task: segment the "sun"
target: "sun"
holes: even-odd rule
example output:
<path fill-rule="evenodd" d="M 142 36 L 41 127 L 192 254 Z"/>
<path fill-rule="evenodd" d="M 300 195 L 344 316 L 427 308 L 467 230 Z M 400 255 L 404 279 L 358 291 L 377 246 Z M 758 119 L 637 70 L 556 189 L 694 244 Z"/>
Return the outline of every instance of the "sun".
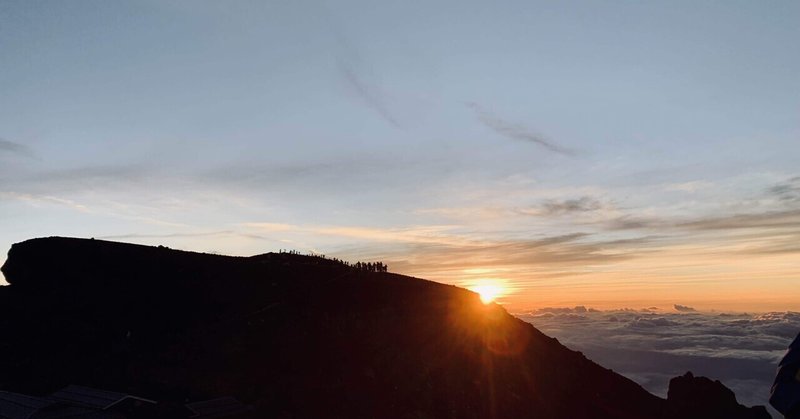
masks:
<path fill-rule="evenodd" d="M 504 294 L 503 288 L 497 284 L 482 283 L 484 284 L 479 284 L 472 287 L 469 289 L 479 294 L 481 300 L 484 304 L 488 304 L 493 302 L 499 297 Z"/>

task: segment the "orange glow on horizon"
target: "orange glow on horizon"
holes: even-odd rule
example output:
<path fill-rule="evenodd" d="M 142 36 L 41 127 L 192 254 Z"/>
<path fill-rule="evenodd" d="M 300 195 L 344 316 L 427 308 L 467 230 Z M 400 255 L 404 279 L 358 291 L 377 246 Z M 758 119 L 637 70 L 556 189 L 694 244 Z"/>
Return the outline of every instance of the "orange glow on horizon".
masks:
<path fill-rule="evenodd" d="M 657 308 L 662 311 L 672 311 L 674 304 L 691 306 L 700 311 L 745 312 L 800 311 L 800 291 L 796 285 L 800 274 L 800 263 L 796 253 L 740 254 L 741 248 L 732 244 L 714 242 L 714 247 L 711 251 L 700 245 L 668 244 L 631 257 L 602 263 L 543 263 L 532 268 L 523 264 L 501 263 L 501 255 L 490 254 L 491 264 L 468 258 L 450 262 L 453 266 L 442 266 L 440 261 L 421 263 L 404 273 L 440 282 L 457 285 L 482 295 L 486 294 L 482 301 L 494 300 L 511 312 L 520 313 L 546 307 L 568 307 L 583 306 L 601 310 Z M 498 292 L 493 298 L 487 296 Z"/>

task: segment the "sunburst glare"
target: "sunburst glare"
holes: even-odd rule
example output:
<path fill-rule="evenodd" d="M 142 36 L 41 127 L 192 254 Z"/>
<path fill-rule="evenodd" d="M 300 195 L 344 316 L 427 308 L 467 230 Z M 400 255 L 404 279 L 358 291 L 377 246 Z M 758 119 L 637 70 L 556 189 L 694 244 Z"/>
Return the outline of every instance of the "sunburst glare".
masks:
<path fill-rule="evenodd" d="M 470 290 L 479 294 L 481 300 L 485 305 L 496 301 L 500 297 L 507 294 L 507 289 L 500 281 L 490 280 L 483 280 L 469 287 Z"/>

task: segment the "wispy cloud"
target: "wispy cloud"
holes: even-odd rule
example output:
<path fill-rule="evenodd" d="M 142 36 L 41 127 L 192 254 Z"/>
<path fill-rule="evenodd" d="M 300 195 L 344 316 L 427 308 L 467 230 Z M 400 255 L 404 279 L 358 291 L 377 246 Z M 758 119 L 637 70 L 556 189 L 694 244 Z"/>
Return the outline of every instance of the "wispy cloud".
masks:
<path fill-rule="evenodd" d="M 364 244 L 365 241 L 381 244 L 387 257 L 397 260 L 407 271 L 416 273 L 441 270 L 479 268 L 487 266 L 528 266 L 540 264 L 603 263 L 632 258 L 640 247 L 658 238 L 643 237 L 623 240 L 603 240 L 586 233 L 574 233 L 525 239 L 489 239 L 469 232 L 461 231 L 458 226 L 415 226 L 404 228 L 369 228 L 346 226 L 306 226 L 270 223 L 247 223 L 242 226 L 251 231 L 273 236 L 288 236 L 295 234 L 314 236 L 333 236 L 350 239 L 364 247 L 356 252 L 374 250 L 374 245 Z"/>
<path fill-rule="evenodd" d="M 406 191 L 417 191 L 421 183 L 435 179 L 449 167 L 447 162 L 440 164 L 435 160 L 424 157 L 416 158 L 389 153 L 381 155 L 374 155 L 366 153 L 353 153 L 345 156 L 328 156 L 300 161 L 288 161 L 271 164 L 229 163 L 199 171 L 192 180 L 200 182 L 204 185 L 215 185 L 229 189 L 243 189 L 246 193 L 268 191 L 289 195 L 309 197 L 335 197 L 340 200 L 345 196 L 372 194 L 378 194 L 385 203 L 386 197 L 385 191 L 391 190 L 396 196 Z"/>
<path fill-rule="evenodd" d="M 696 310 L 695 308 L 688 306 L 678 304 L 674 304 L 673 307 L 676 311 L 683 312 L 695 312 Z"/>
<path fill-rule="evenodd" d="M 537 238 L 510 240 L 461 240 L 461 244 L 410 243 L 395 249 L 384 249 L 386 257 L 398 271 L 434 279 L 460 282 L 469 277 L 463 272 L 473 269 L 490 269 L 494 271 L 503 271 L 504 276 L 527 281 L 525 273 L 534 270 L 541 273 L 535 277 L 540 278 L 561 269 L 571 270 L 573 275 L 579 275 L 580 266 L 598 266 L 615 263 L 636 257 L 640 245 L 611 241 L 604 241 L 583 233 Z M 365 248 L 354 250 L 357 252 L 370 250 Z M 640 240 L 646 243 L 647 237 Z"/>
<path fill-rule="evenodd" d="M 529 209 L 521 210 L 522 214 L 547 216 L 558 216 L 576 213 L 586 213 L 600 210 L 604 207 L 603 203 L 596 199 L 588 196 L 584 196 L 579 198 L 562 200 L 550 200 L 545 202 L 539 206 Z"/>
<path fill-rule="evenodd" d="M 541 135 L 520 124 L 511 123 L 496 116 L 486 110 L 476 103 L 471 102 L 466 105 L 473 110 L 480 122 L 497 133 L 505 137 L 512 139 L 525 141 L 534 143 L 552 152 L 567 155 L 576 155 L 575 151 L 561 146 Z"/>
<path fill-rule="evenodd" d="M 224 230 L 222 231 L 205 232 L 185 233 L 173 233 L 151 234 L 134 233 L 126 234 L 112 235 L 98 236 L 97 239 L 116 240 L 145 239 L 157 239 L 180 238 L 209 237 L 227 235 L 237 235 L 233 230 Z"/>
<path fill-rule="evenodd" d="M 359 74 L 352 63 L 340 58 L 338 61 L 339 68 L 345 81 L 352 91 L 356 93 L 363 101 L 368 106 L 376 112 L 385 120 L 396 128 L 401 128 L 400 124 L 393 114 L 389 110 L 385 97 L 385 93 L 377 86 L 367 83 Z"/>
<path fill-rule="evenodd" d="M 0 138 L 0 152 L 5 152 L 10 153 L 29 158 L 36 158 L 36 155 L 33 150 L 29 147 L 25 145 Z"/>
<path fill-rule="evenodd" d="M 794 209 L 782 211 L 767 211 L 759 213 L 750 213 L 730 215 L 724 215 L 717 217 L 708 217 L 695 220 L 677 223 L 677 227 L 685 228 L 695 230 L 740 230 L 744 229 L 787 228 L 800 228 L 800 209 Z"/>
<path fill-rule="evenodd" d="M 150 170 L 140 166 L 121 166 L 93 165 L 69 168 L 53 169 L 31 172 L 13 173 L 6 180 L 10 186 L 19 191 L 34 194 L 60 194 L 78 191 L 103 190 L 118 190 L 120 186 L 147 180 Z"/>
<path fill-rule="evenodd" d="M 400 228 L 374 228 L 351 226 L 334 226 L 298 225 L 279 223 L 243 223 L 243 228 L 271 233 L 289 233 L 334 236 L 365 241 L 392 243 L 430 244 L 445 245 L 463 245 L 469 243 L 469 240 L 449 232 L 455 227 L 446 225 L 436 226 L 415 226 Z"/>
<path fill-rule="evenodd" d="M 604 221 L 605 228 L 612 232 L 649 232 L 671 236 L 674 243 L 690 243 L 709 252 L 728 252 L 732 254 L 760 255 L 800 253 L 800 209 L 774 210 L 729 215 L 686 217 L 639 217 L 628 215 Z"/>
<path fill-rule="evenodd" d="M 5 199 L 25 202 L 35 205 L 44 205 L 42 204 L 62 206 L 81 212 L 90 212 L 88 207 L 73 200 L 58 197 L 49 195 L 42 195 L 22 193 L 12 192 L 0 192 L 0 201 Z"/>
<path fill-rule="evenodd" d="M 764 234 L 776 236 L 800 233 L 800 191 L 800 175 L 764 188 L 761 192 L 749 197 L 741 197 L 734 203 L 730 202 L 718 205 L 715 212 L 706 210 L 704 214 L 689 215 L 662 215 L 625 213 L 602 221 L 608 230 L 657 230 L 678 232 L 711 232 L 759 230 Z M 716 185 L 712 183 L 703 181 L 693 181 L 688 183 L 666 185 L 664 189 L 691 192 Z M 748 205 L 740 205 L 744 200 Z M 576 201 L 573 206 L 579 206 Z"/>
<path fill-rule="evenodd" d="M 335 51 L 334 58 L 340 74 L 346 85 L 364 104 L 375 112 L 388 123 L 396 128 L 402 128 L 398 119 L 390 109 L 386 92 L 381 88 L 370 62 L 363 58 L 359 48 L 346 33 L 346 27 L 344 27 L 323 4 L 324 17 L 324 24 L 328 26 L 329 35 L 335 44 Z"/>
<path fill-rule="evenodd" d="M 200 174 L 201 178 L 205 181 L 244 184 L 254 184 L 261 187 L 271 184 L 289 184 L 296 185 L 297 183 L 310 182 L 314 184 L 345 184 L 348 188 L 350 183 L 356 180 L 363 183 L 369 181 L 368 175 L 380 171 L 397 171 L 401 161 L 365 156 L 355 156 L 343 158 L 333 158 L 324 160 L 266 165 L 233 164 L 211 169 Z"/>
<path fill-rule="evenodd" d="M 679 191 L 691 193 L 694 193 L 700 190 L 709 188 L 714 186 L 714 183 L 712 182 L 697 180 L 698 181 L 693 181 L 678 183 L 671 183 L 664 186 L 665 191 Z"/>
<path fill-rule="evenodd" d="M 399 255 L 395 265 L 412 272 L 448 280 L 459 278 L 458 274 L 450 275 L 443 271 L 487 267 L 509 267 L 508 275 L 523 278 L 523 272 L 536 272 L 536 276 L 544 269 L 561 269 L 576 272 L 591 266 L 612 266 L 621 274 L 649 271 L 654 273 L 648 277 L 656 281 L 675 275 L 686 267 L 682 274 L 688 279 L 698 280 L 702 275 L 695 275 L 693 266 L 707 266 L 709 270 L 721 270 L 725 259 L 738 260 L 747 254 L 752 275 L 790 275 L 797 270 L 769 265 L 764 258 L 788 258 L 800 253 L 800 209 L 773 198 L 763 199 L 763 194 L 756 192 L 762 199 L 747 206 L 724 203 L 703 206 L 702 212 L 688 210 L 683 205 L 643 208 L 616 205 L 616 201 L 599 194 L 580 192 L 552 196 L 536 205 L 520 208 L 509 202 L 502 205 L 423 210 L 420 214 L 434 214 L 439 219 L 457 219 L 466 227 L 460 230 L 470 239 L 451 245 L 431 245 L 417 242 L 402 251 L 406 254 L 423 255 L 404 260 Z M 520 237 L 522 231 L 534 232 L 549 231 L 554 235 L 549 239 Z M 771 190 L 782 195 L 794 191 L 790 186 Z M 469 226 L 474 226 L 480 232 L 468 232 Z M 721 274 L 716 280 L 725 281 Z"/>
<path fill-rule="evenodd" d="M 606 228 L 613 231 L 620 230 L 624 231 L 625 230 L 650 229 L 669 227 L 669 223 L 664 220 L 659 220 L 652 217 L 640 217 L 626 214 L 612 219 L 605 222 Z"/>
<path fill-rule="evenodd" d="M 776 197 L 781 201 L 789 203 L 800 202 L 800 175 L 789 179 L 786 181 L 778 184 L 768 189 L 768 193 Z"/>
<path fill-rule="evenodd" d="M 86 166 L 74 168 L 52 170 L 31 176 L 34 181 L 63 181 L 61 182 L 96 180 L 118 179 L 125 180 L 139 178 L 145 173 L 142 168 L 130 166 Z"/>
<path fill-rule="evenodd" d="M 144 223 L 163 227 L 184 228 L 189 226 L 187 224 L 166 221 L 159 218 L 145 215 L 141 208 L 133 209 L 126 205 L 116 205 L 112 202 L 107 200 L 98 200 L 88 198 L 80 202 L 76 200 L 57 196 L 51 194 L 29 193 L 23 193 L 11 191 L 0 191 L 0 202 L 5 200 L 23 202 L 35 207 L 52 206 L 57 206 L 88 214 L 112 217 L 119 219 Z"/>
<path fill-rule="evenodd" d="M 605 264 L 630 259 L 637 255 L 636 244 L 631 242 L 605 241 L 584 233 L 573 233 L 562 235 L 532 239 L 502 240 L 488 240 L 477 242 L 464 246 L 440 246 L 419 244 L 413 248 L 413 254 L 425 255 L 424 260 L 411 262 L 410 268 L 417 272 L 450 270 L 449 269 L 459 270 L 489 266 L 522 268 L 546 265 L 558 265 L 575 267 L 590 264 Z M 641 238 L 639 241 L 646 242 L 649 238 Z"/>

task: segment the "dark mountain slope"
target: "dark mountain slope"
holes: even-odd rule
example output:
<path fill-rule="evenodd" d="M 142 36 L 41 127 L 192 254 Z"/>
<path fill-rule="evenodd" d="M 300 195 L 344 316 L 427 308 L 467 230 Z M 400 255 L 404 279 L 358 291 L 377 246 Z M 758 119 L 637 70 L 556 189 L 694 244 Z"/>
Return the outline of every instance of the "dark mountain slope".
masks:
<path fill-rule="evenodd" d="M 696 418 L 691 404 L 657 398 L 629 380 L 590 361 L 494 305 L 483 306 L 475 294 L 460 288 L 394 274 L 361 272 L 329 259 L 280 253 L 245 257 L 230 257 L 95 240 L 60 238 L 33 239 L 13 246 L 2 269 L 11 286 L 0 288 L 0 389 L 44 395 L 68 384 L 79 384 L 178 402 L 232 395 L 254 406 L 258 417 L 501 418 Z M 704 406 L 703 418 L 725 411 L 726 418 L 761 417 L 762 410 L 749 410 L 732 402 L 723 407 Z"/>

